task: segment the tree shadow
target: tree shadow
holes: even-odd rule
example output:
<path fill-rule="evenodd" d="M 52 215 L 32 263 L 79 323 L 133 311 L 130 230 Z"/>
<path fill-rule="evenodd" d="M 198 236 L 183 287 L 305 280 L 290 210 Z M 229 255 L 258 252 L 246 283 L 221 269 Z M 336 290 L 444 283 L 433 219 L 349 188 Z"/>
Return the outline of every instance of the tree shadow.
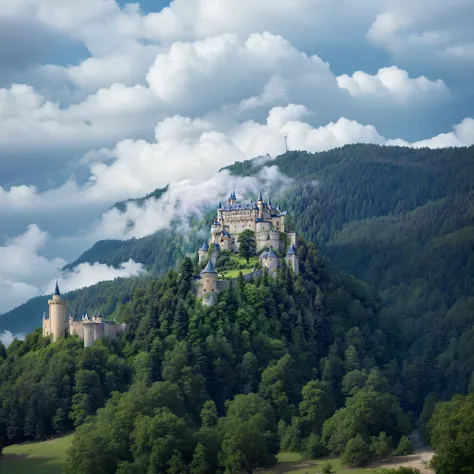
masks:
<path fill-rule="evenodd" d="M 62 474 L 62 467 L 54 462 L 56 459 L 52 457 L 39 457 L 29 456 L 27 452 L 20 454 L 3 454 L 0 458 L 0 474 L 27 474 L 31 473 L 38 474 Z"/>

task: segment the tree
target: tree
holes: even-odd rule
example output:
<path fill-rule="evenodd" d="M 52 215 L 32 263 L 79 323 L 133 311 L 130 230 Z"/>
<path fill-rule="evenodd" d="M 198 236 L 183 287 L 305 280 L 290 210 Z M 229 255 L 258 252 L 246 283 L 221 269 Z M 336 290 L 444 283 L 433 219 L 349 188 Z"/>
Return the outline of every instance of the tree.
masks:
<path fill-rule="evenodd" d="M 209 474 L 209 465 L 206 458 L 206 450 L 202 444 L 198 443 L 195 449 L 192 462 L 190 466 L 190 474 Z"/>
<path fill-rule="evenodd" d="M 169 462 L 169 466 L 167 472 L 169 474 L 184 474 L 186 471 L 186 465 L 184 462 L 181 452 L 175 449 Z"/>
<path fill-rule="evenodd" d="M 234 400 L 227 404 L 227 414 L 223 421 L 222 427 L 223 431 L 223 439 L 221 451 L 219 457 L 221 465 L 230 472 L 244 471 L 251 474 L 256 467 L 263 466 L 269 466 L 275 463 L 275 456 L 278 447 L 274 414 L 270 404 L 254 393 L 247 395 L 237 395 Z"/>
<path fill-rule="evenodd" d="M 372 437 L 371 439 L 370 450 L 373 456 L 379 458 L 383 458 L 389 455 L 393 450 L 391 438 L 388 437 L 385 432 L 381 432 L 378 437 Z"/>
<path fill-rule="evenodd" d="M 202 426 L 207 427 L 212 427 L 216 425 L 218 419 L 216 405 L 211 399 L 205 402 L 200 414 Z"/>
<path fill-rule="evenodd" d="M 402 456 L 412 454 L 414 450 L 413 445 L 410 439 L 406 436 L 402 436 L 396 450 L 396 454 Z"/>
<path fill-rule="evenodd" d="M 431 434 L 431 442 L 435 450 L 435 454 L 432 460 L 432 465 L 438 474 L 474 474 L 474 438 L 472 434 L 474 431 L 474 393 L 467 396 L 455 396 L 451 401 L 438 404 L 430 422 Z"/>
<path fill-rule="evenodd" d="M 245 229 L 244 231 L 240 233 L 238 237 L 239 249 L 239 253 L 242 257 L 246 259 L 248 264 L 250 257 L 255 254 L 256 244 L 255 233 L 249 229 Z"/>
<path fill-rule="evenodd" d="M 350 439 L 347 444 L 342 456 L 342 462 L 346 465 L 352 467 L 359 467 L 365 465 L 370 458 L 370 453 L 368 444 L 359 433 L 355 438 Z"/>

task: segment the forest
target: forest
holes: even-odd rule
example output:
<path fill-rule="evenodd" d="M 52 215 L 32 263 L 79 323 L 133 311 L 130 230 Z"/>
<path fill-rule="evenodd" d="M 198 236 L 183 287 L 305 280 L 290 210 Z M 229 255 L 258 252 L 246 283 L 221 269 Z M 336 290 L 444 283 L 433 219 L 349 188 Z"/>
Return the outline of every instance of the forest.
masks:
<path fill-rule="evenodd" d="M 252 472 L 256 467 L 272 465 L 278 450 L 302 451 L 316 458 L 328 454 L 341 456 L 347 465 L 361 465 L 392 452 L 403 453 L 412 450 L 407 436 L 415 427 L 436 450 L 434 465 L 438 474 L 459 474 L 465 466 L 473 467 L 474 393 L 474 296 L 474 147 L 436 150 L 354 145 L 322 153 L 290 152 L 271 162 L 297 183 L 273 193 L 282 209 L 290 210 L 291 224 L 304 238 L 298 251 L 303 273 L 297 278 L 285 267 L 274 280 L 266 276 L 223 293 L 216 307 L 204 308 L 190 291 L 197 264 L 184 256 L 195 251 L 200 230 L 207 229 L 214 210 L 205 213 L 201 220 L 192 215 L 189 235 L 177 234 L 172 228 L 141 240 L 100 242 L 76 261 L 98 261 L 117 265 L 131 257 L 147 266 L 147 277 L 103 283 L 67 295 L 70 308 L 77 311 L 96 311 L 129 323 L 132 330 L 115 344 L 99 344 L 85 351 L 73 337 L 52 345 L 37 332 L 0 350 L 0 438 L 4 444 L 40 439 L 78 429 L 67 463 L 67 473 L 218 472 Z M 9 324 L 37 325 L 47 303 L 39 298 L 0 317 L 0 328 Z M 261 169 L 253 162 L 243 162 L 228 168 L 232 174 L 255 175 Z"/>
<path fill-rule="evenodd" d="M 455 411 L 444 403 L 436 405 L 436 394 L 429 394 L 419 408 L 403 395 L 413 390 L 413 379 L 405 372 L 406 360 L 397 354 L 397 340 L 384 332 L 381 323 L 381 299 L 364 283 L 334 269 L 313 244 L 301 241 L 298 251 L 302 275 L 297 276 L 284 266 L 273 279 L 266 274 L 252 282 L 238 281 L 236 286 L 220 295 L 217 306 L 206 307 L 193 296 L 192 287 L 197 262 L 185 257 L 178 272 L 170 270 L 163 279 L 150 279 L 145 286 L 136 288 L 131 300 L 121 306 L 121 317 L 131 329 L 114 343 L 103 342 L 84 349 L 78 337 L 67 337 L 53 344 L 37 330 L 23 341 L 16 341 L 6 349 L 0 345 L 0 437 L 3 445 L 34 440 L 77 430 L 65 464 L 65 473 L 175 473 L 252 472 L 259 466 L 271 466 L 279 449 L 304 452 L 311 456 L 338 455 L 348 466 L 359 466 L 393 452 L 404 455 L 413 449 L 407 436 L 416 426 L 441 449 L 435 460 L 442 466 L 453 452 L 439 428 L 449 416 L 455 426 Z M 465 416 L 474 399 L 459 397 L 450 402 Z M 472 411 L 460 429 L 465 437 L 472 424 Z M 443 467 L 437 472 L 449 474 L 456 472 Z"/>

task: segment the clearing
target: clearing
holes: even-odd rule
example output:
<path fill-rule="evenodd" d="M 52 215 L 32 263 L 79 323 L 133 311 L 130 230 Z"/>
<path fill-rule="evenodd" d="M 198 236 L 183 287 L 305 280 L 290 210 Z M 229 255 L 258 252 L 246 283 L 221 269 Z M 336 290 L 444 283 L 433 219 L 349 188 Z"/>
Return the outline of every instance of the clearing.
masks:
<path fill-rule="evenodd" d="M 72 442 L 73 434 L 63 437 L 41 442 L 14 445 L 4 448 L 2 457 L 0 457 L 0 474 L 62 474 L 62 466 L 66 457 L 66 452 Z"/>
<path fill-rule="evenodd" d="M 434 474 L 434 471 L 426 467 L 426 463 L 430 461 L 433 455 L 433 451 L 428 451 L 424 450 L 408 456 L 394 457 L 382 463 L 364 468 L 347 468 L 342 466 L 340 459 L 308 460 L 302 454 L 282 452 L 278 456 L 278 464 L 268 471 L 267 469 L 257 470 L 261 474 L 317 474 L 322 472 L 322 466 L 328 462 L 331 464 L 334 474 L 368 474 L 378 468 L 397 468 L 402 466 L 407 467 L 413 467 L 419 469 L 422 474 Z"/>

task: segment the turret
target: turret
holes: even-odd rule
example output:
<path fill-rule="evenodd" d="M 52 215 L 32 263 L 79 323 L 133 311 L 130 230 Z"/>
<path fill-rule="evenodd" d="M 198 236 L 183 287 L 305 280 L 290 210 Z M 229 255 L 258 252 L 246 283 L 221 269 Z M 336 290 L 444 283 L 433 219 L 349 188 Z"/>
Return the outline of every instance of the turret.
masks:
<path fill-rule="evenodd" d="M 209 248 L 208 242 L 205 239 L 200 249 L 198 251 L 199 264 L 203 263 L 207 255 Z"/>
<path fill-rule="evenodd" d="M 211 258 L 207 264 L 205 268 L 201 271 L 202 285 L 202 291 L 204 297 L 209 294 L 217 294 L 217 278 L 218 274 L 213 264 Z"/>
<path fill-rule="evenodd" d="M 278 268 L 278 257 L 274 251 L 273 247 L 270 246 L 270 248 L 268 252 L 264 252 L 262 255 L 261 260 L 263 266 L 268 269 L 270 275 L 275 276 Z"/>
<path fill-rule="evenodd" d="M 299 273 L 299 260 L 297 254 L 296 248 L 294 244 L 291 244 L 286 255 L 286 259 L 287 265 L 291 267 L 295 274 L 298 275 Z"/>
<path fill-rule="evenodd" d="M 260 189 L 259 197 L 257 203 L 258 211 L 259 209 L 258 216 L 260 219 L 263 218 L 264 201 L 263 198 L 262 192 Z"/>
<path fill-rule="evenodd" d="M 60 337 L 65 336 L 68 324 L 66 317 L 66 301 L 62 300 L 59 288 L 58 282 L 56 281 L 55 289 L 51 300 L 48 301 L 49 309 L 50 331 L 52 337 L 53 343 Z"/>
<path fill-rule="evenodd" d="M 220 222 L 216 220 L 215 220 L 213 224 L 211 225 L 211 229 L 212 243 L 218 243 L 218 237 L 220 234 L 222 230 L 222 226 Z"/>

